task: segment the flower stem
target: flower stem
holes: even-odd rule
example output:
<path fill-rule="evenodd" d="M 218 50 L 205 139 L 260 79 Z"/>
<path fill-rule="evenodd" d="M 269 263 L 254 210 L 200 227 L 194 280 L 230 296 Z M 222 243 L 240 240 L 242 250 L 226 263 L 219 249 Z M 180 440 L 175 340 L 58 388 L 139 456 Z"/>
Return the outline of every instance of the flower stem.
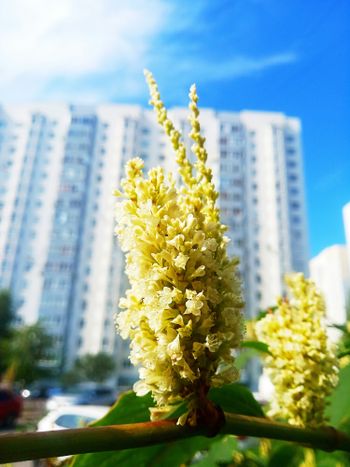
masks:
<path fill-rule="evenodd" d="M 112 451 L 139 447 L 157 444 L 195 436 L 211 436 L 211 427 L 201 426 L 193 428 L 177 426 L 175 421 L 162 421 L 109 426 L 103 427 L 94 427 L 46 432 L 5 434 L 0 436 L 0 463 L 52 457 L 99 451 Z M 225 413 L 225 422 L 219 434 L 241 435 L 274 439 L 297 442 L 315 448 L 329 451 L 340 450 L 350 452 L 350 436 L 331 427 L 315 429 L 300 428 L 262 418 Z"/>

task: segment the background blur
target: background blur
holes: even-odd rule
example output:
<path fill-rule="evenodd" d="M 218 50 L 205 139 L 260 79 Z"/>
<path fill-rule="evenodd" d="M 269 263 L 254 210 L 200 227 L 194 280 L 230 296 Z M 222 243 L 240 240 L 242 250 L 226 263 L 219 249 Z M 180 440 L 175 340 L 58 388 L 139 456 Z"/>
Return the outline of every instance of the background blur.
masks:
<path fill-rule="evenodd" d="M 340 212 L 343 205 L 349 200 L 348 181 L 350 171 L 348 123 L 349 119 L 349 5 L 346 0 L 330 1 L 289 1 L 281 3 L 276 0 L 243 0 L 211 2 L 202 0 L 190 2 L 154 0 L 125 2 L 117 1 L 74 1 L 48 2 L 41 0 L 2 0 L 1 5 L 0 29 L 1 33 L 0 58 L 1 63 L 0 94 L 2 102 L 62 101 L 77 103 L 121 102 L 146 104 L 148 99 L 141 69 L 146 68 L 153 70 L 168 105 L 186 105 L 188 87 L 193 82 L 197 83 L 202 106 L 225 110 L 247 109 L 281 111 L 300 118 L 303 126 L 303 139 L 311 252 L 313 256 L 330 244 L 344 241 Z"/>
<path fill-rule="evenodd" d="M 273 305 L 276 296 L 283 292 L 283 275 L 291 270 L 310 272 L 327 297 L 329 323 L 343 324 L 346 319 L 350 286 L 350 136 L 350 64 L 350 7 L 348 1 L 301 1 L 253 0 L 180 2 L 175 0 L 89 1 L 1 0 L 0 9 L 0 247 L 1 328 L 0 365 L 4 385 L 16 382 L 22 388 L 49 396 L 73 384 L 90 383 L 84 394 L 106 384 L 105 401 L 117 391 L 130 386 L 137 376 L 128 359 L 128 344 L 116 337 L 113 322 L 118 300 L 126 288 L 122 256 L 113 236 L 113 190 L 119 183 L 125 162 L 136 154 L 144 158 L 147 169 L 157 163 L 173 169 L 172 153 L 147 106 L 148 92 L 142 72 L 145 67 L 153 72 L 172 116 L 185 135 L 188 129 L 186 107 L 189 86 L 196 81 L 211 164 L 220 193 L 223 221 L 229 226 L 233 253 L 241 257 L 241 273 L 246 284 L 247 316 L 253 318 L 259 310 Z M 251 362 L 243 374 L 243 381 L 258 391 L 259 366 Z"/>

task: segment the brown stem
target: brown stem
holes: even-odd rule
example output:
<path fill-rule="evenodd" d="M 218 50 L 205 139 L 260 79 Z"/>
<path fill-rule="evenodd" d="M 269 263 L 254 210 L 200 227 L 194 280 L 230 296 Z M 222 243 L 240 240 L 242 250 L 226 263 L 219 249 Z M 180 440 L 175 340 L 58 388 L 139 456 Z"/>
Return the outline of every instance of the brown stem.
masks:
<path fill-rule="evenodd" d="M 26 433 L 15 433 L 0 435 L 0 463 L 52 457 L 99 451 L 113 451 L 157 444 L 195 436 L 212 436 L 212 430 L 211 426 L 185 427 L 176 426 L 175 421 L 151 422 L 100 427 L 94 427 L 46 432 Z M 241 435 L 291 441 L 315 448 L 329 451 L 340 450 L 350 452 L 350 436 L 331 427 L 315 429 L 300 428 L 262 418 L 225 413 L 225 425 L 220 429 L 221 434 Z"/>

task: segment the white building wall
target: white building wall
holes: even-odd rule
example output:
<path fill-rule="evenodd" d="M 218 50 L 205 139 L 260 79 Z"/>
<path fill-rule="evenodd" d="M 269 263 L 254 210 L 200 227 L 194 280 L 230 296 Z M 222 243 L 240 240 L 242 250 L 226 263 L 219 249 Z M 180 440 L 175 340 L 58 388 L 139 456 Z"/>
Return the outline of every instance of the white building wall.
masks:
<path fill-rule="evenodd" d="M 55 108 L 51 107 L 47 110 L 44 108 L 37 107 L 34 112 L 40 112 L 47 115 L 50 121 L 56 124 L 49 123 L 49 128 L 46 130 L 52 134 L 52 138 L 50 138 L 50 149 L 42 154 L 40 168 L 41 184 L 38 188 L 37 198 L 38 208 L 30 221 L 28 226 L 31 230 L 31 247 L 28 256 L 31 266 L 25 276 L 25 288 L 22 293 L 23 303 L 18 309 L 18 313 L 25 323 L 32 324 L 36 322 L 39 318 L 38 314 L 44 282 L 44 267 L 47 260 L 49 245 L 51 234 L 52 218 L 59 188 L 59 181 L 64 151 L 64 144 L 70 121 L 70 115 L 67 106 L 63 105 Z M 34 109 L 30 109 L 32 113 Z"/>
<path fill-rule="evenodd" d="M 113 351 L 115 330 L 113 324 L 113 315 L 116 310 L 116 296 L 113 297 L 113 304 L 109 303 L 110 275 L 114 276 L 115 282 L 112 287 L 119 289 L 121 264 L 113 264 L 111 260 L 115 257 L 116 239 L 114 235 L 115 219 L 114 207 L 116 201 L 112 194 L 123 175 L 123 148 L 126 148 L 125 155 L 133 151 L 134 130 L 129 131 L 126 136 L 124 124 L 125 119 L 137 121 L 140 117 L 141 109 L 136 107 L 126 108 L 119 108 L 115 106 L 102 106 L 97 108 L 97 114 L 100 124 L 107 127 L 102 138 L 96 145 L 96 153 L 100 155 L 103 150 L 103 158 L 96 157 L 95 164 L 101 164 L 99 171 L 95 168 L 91 169 L 100 182 L 92 181 L 92 192 L 88 204 L 86 219 L 87 224 L 94 224 L 93 233 L 85 239 L 86 245 L 81 260 L 89 269 L 89 274 L 82 274 L 87 285 L 87 291 L 85 295 L 86 307 L 84 312 L 85 322 L 80 335 L 82 342 L 79 348 L 76 348 L 74 354 L 96 353 L 102 349 L 109 352 Z M 112 329 L 112 335 L 107 329 Z M 95 196 L 97 189 L 99 194 Z M 114 267 L 115 271 L 111 271 Z"/>
<path fill-rule="evenodd" d="M 301 157 L 300 144 L 300 124 L 298 120 L 279 113 L 251 112 L 241 112 L 241 119 L 246 129 L 247 147 L 246 169 L 248 185 L 246 195 L 246 209 L 248 214 L 247 235 L 250 239 L 249 244 L 249 263 L 247 267 L 248 273 L 249 293 L 252 294 L 251 312 L 268 307 L 275 303 L 277 296 L 282 294 L 284 290 L 283 278 L 286 273 L 293 271 L 307 271 L 307 231 L 302 168 L 300 164 Z M 290 180 L 289 157 L 286 146 L 286 137 L 293 138 L 293 161 L 295 165 L 292 183 Z M 299 203 L 294 209 L 293 216 L 290 197 L 290 182 L 297 191 Z M 296 229 L 301 239 L 296 242 L 293 237 Z M 301 259 L 298 263 L 292 259 L 297 256 Z M 298 225 L 293 224 L 297 217 Z"/>
<path fill-rule="evenodd" d="M 343 324 L 346 320 L 346 306 L 350 291 L 350 272 L 348 259 L 345 245 L 334 245 L 325 249 L 310 261 L 310 276 L 319 287 L 324 296 L 327 308 L 327 312 L 326 316 L 329 323 L 334 324 Z"/>
<path fill-rule="evenodd" d="M 260 265 L 260 271 L 259 275 L 261 284 L 258 288 L 256 274 L 254 274 L 254 286 L 257 306 L 264 308 L 271 306 L 275 299 L 281 292 L 281 279 L 280 262 L 278 213 L 278 209 L 276 199 L 276 180 L 274 150 L 274 140 L 273 129 L 270 121 L 265 121 L 258 115 L 245 114 L 243 117 L 250 132 L 255 131 L 255 148 L 250 150 L 254 151 L 256 159 L 254 170 L 256 173 L 255 177 L 257 188 L 255 197 L 257 204 L 255 211 L 257 219 L 257 228 L 254 240 L 255 257 L 259 259 Z M 250 266 L 252 271 L 257 270 L 251 262 Z M 253 169 L 247 167 L 248 171 Z"/>
<path fill-rule="evenodd" d="M 13 266 L 13 256 L 10 252 L 11 247 L 8 242 L 11 231 L 11 219 L 16 210 L 16 199 L 19 194 L 19 186 L 21 171 L 25 154 L 25 149 L 28 137 L 30 115 L 20 109 L 7 108 L 7 106 L 1 108 L 0 116 L 1 120 L 0 131 L 1 129 L 0 164 L 0 263 L 1 267 L 0 272 L 0 287 L 9 287 L 10 278 Z"/>
<path fill-rule="evenodd" d="M 345 233 L 347 249 L 348 257 L 348 262 L 350 266 L 350 202 L 348 202 L 343 208 L 343 220 Z"/>
<path fill-rule="evenodd" d="M 47 255 L 54 204 L 56 200 L 65 136 L 69 124 L 70 116 L 66 105 L 48 106 L 40 105 L 30 106 L 5 106 L 2 113 L 7 116 L 9 128 L 7 134 L 7 139 L 12 140 L 11 151 L 11 169 L 7 175 L 7 190 L 5 194 L 3 214 L 0 218 L 0 264 L 6 262 L 6 269 L 1 276 L 1 286 L 13 288 L 18 318 L 28 324 L 38 320 L 38 313 L 43 284 L 43 270 Z M 45 127 L 33 120 L 34 114 L 39 114 L 43 119 L 47 119 Z M 6 146 L 1 150 L 6 152 L 10 149 Z"/>

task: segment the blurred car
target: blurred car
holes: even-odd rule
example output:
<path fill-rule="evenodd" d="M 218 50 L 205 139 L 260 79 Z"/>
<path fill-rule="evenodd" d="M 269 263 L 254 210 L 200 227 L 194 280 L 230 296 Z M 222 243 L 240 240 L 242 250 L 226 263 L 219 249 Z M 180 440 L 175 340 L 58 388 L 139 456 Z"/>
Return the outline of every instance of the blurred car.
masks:
<path fill-rule="evenodd" d="M 48 398 L 62 393 L 62 388 L 56 385 L 47 385 L 43 384 L 39 385 L 37 384 L 26 388 L 22 390 L 21 394 L 23 398 L 38 399 L 48 399 Z"/>
<path fill-rule="evenodd" d="M 41 431 L 62 430 L 67 429 L 82 428 L 95 421 L 103 417 L 108 412 L 109 407 L 105 406 L 79 405 L 67 405 L 51 411 L 37 423 L 37 431 Z M 48 465 L 45 460 L 36 459 L 38 460 L 33 461 L 33 465 L 37 467 L 46 466 Z M 60 462 L 64 461 L 72 456 L 61 456 L 56 459 Z"/>
<path fill-rule="evenodd" d="M 51 397 L 47 400 L 46 405 L 47 410 L 54 410 L 62 406 L 71 405 L 84 405 L 109 406 L 113 404 L 117 397 L 117 391 L 113 388 L 106 386 L 98 386 L 94 387 L 76 388 L 74 390 L 68 391 L 65 393 L 59 394 Z"/>
<path fill-rule="evenodd" d="M 64 406 L 50 412 L 38 422 L 37 431 L 41 431 L 56 430 L 77 428 L 86 426 L 90 423 L 104 416 L 110 408 L 105 406 L 81 405 L 71 405 L 69 406 Z"/>
<path fill-rule="evenodd" d="M 23 403 L 21 397 L 12 391 L 8 389 L 0 389 L 0 425 L 10 427 L 14 425 L 22 410 Z"/>

